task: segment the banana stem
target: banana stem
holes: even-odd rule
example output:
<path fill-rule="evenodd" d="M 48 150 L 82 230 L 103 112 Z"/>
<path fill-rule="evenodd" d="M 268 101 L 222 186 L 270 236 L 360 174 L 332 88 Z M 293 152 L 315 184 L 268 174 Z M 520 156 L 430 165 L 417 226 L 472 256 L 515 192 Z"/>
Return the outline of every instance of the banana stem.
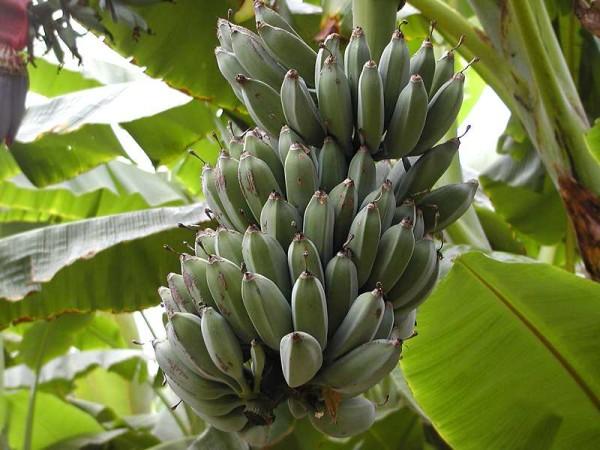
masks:
<path fill-rule="evenodd" d="M 572 222 L 569 220 L 567 220 L 567 226 L 565 238 L 565 262 L 564 266 L 565 270 L 574 273 L 575 271 L 575 265 L 577 254 L 577 243 L 575 231 Z"/>
<path fill-rule="evenodd" d="M 44 335 L 40 341 L 40 346 L 35 365 L 34 379 L 30 389 L 28 407 L 25 426 L 24 441 L 24 450 L 31 450 L 33 436 L 34 420 L 36 400 L 40 374 L 43 363 L 43 357 L 46 351 L 47 337 L 49 327 L 45 327 Z"/>
<path fill-rule="evenodd" d="M 378 62 L 383 50 L 388 43 L 392 34 L 396 27 L 396 21 L 398 6 L 402 3 L 397 0 L 353 0 L 352 5 L 353 23 L 354 27 L 359 26 L 363 28 L 371 54 L 371 59 Z"/>

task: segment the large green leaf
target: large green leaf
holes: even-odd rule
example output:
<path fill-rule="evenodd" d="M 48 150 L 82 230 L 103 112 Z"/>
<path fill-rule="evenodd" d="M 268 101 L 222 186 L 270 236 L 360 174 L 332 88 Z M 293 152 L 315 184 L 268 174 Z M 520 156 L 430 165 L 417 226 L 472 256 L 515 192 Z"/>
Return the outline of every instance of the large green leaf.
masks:
<path fill-rule="evenodd" d="M 30 90 L 44 96 L 51 97 L 90 88 L 101 86 L 101 83 L 93 79 L 85 77 L 79 72 L 72 71 L 65 68 L 61 69 L 57 66 L 42 58 L 37 58 L 34 67 L 31 63 L 28 67 L 28 71 L 30 84 Z"/>
<path fill-rule="evenodd" d="M 203 203 L 177 208 L 159 208 L 68 223 L 34 230 L 9 237 L 0 240 L 0 297 L 11 300 L 0 300 L 0 327 L 8 325 L 12 321 L 54 316 L 66 311 L 88 311 L 95 310 L 132 311 L 158 303 L 156 289 L 169 271 L 177 270 L 178 262 L 176 256 L 165 254 L 161 246 L 167 242 L 177 247 L 177 243 L 191 238 L 189 232 L 177 229 L 177 223 L 197 223 L 206 219 Z"/>
<path fill-rule="evenodd" d="M 479 253 L 470 253 L 457 259 L 451 271 L 420 310 L 418 320 L 419 335 L 406 346 L 402 365 L 414 395 L 443 438 L 455 449 L 508 449 L 517 448 L 590 449 L 600 447 L 600 332 L 599 285 L 548 265 L 537 263 L 501 262 Z"/>

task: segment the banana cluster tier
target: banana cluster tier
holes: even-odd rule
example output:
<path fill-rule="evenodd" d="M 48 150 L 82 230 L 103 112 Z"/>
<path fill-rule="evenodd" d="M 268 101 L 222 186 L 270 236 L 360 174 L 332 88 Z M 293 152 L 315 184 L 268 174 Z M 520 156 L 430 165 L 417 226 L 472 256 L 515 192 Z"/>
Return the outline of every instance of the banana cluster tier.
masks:
<path fill-rule="evenodd" d="M 173 391 L 205 421 L 220 430 L 238 433 L 253 446 L 267 445 L 282 436 L 298 418 L 307 417 L 316 429 L 334 437 L 345 437 L 368 430 L 375 418 L 375 405 L 363 395 L 395 369 L 400 357 L 402 342 L 414 334 L 416 307 L 424 301 L 438 280 L 439 256 L 432 237 L 457 219 L 469 208 L 478 186 L 475 181 L 434 188 L 460 147 L 458 137 L 439 143 L 454 122 L 462 103 L 464 73 L 454 73 L 453 50 L 436 61 L 430 38 L 411 58 L 401 32 L 396 30 L 378 62 L 372 60 L 363 31 L 356 27 L 346 47 L 340 35 L 330 34 L 315 52 L 278 13 L 259 2 L 255 4 L 257 34 L 225 20 L 218 20 L 219 47 L 215 51 L 219 68 L 258 127 L 222 136 L 226 144 L 214 167 L 205 164 L 202 176 L 203 193 L 220 226 L 215 229 L 205 229 L 196 234 L 195 255 L 181 255 L 181 274 L 169 274 L 167 286 L 159 290 L 168 318 L 166 340 L 155 342 L 156 357 Z"/>

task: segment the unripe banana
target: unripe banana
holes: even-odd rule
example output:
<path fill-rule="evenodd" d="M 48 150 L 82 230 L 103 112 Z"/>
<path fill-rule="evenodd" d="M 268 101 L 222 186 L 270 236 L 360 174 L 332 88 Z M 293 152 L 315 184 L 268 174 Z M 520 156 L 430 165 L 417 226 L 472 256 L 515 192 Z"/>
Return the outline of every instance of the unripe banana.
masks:
<path fill-rule="evenodd" d="M 280 345 L 280 356 L 283 375 L 288 385 L 293 388 L 298 387 L 310 381 L 322 366 L 322 350 L 317 340 L 309 334 L 302 332 L 292 332 L 282 338 Z"/>
<path fill-rule="evenodd" d="M 394 190 L 401 179 L 406 173 L 406 169 L 402 160 L 397 160 L 393 165 L 389 173 L 388 173 L 387 177 L 392 183 Z"/>
<path fill-rule="evenodd" d="M 266 163 L 258 158 L 250 154 L 244 153 L 240 160 L 238 172 L 238 180 L 247 204 L 253 215 L 256 222 L 259 222 L 263 206 L 266 202 L 271 192 L 282 192 L 282 190 L 273 174 Z"/>
<path fill-rule="evenodd" d="M 353 107 L 352 111 L 356 114 L 358 102 L 358 90 L 359 80 L 364 64 L 371 59 L 369 47 L 362 28 L 358 27 L 353 29 L 349 43 L 345 49 L 344 62 L 345 73 L 349 82 Z"/>
<path fill-rule="evenodd" d="M 242 92 L 236 81 L 236 75 L 241 74 L 248 76 L 248 74 L 243 67 L 242 67 L 234 53 L 218 46 L 215 50 L 215 54 L 218 67 L 222 75 L 229 83 L 238 99 L 243 102 L 243 97 Z"/>
<path fill-rule="evenodd" d="M 248 392 L 250 390 L 244 374 L 243 364 L 244 364 L 243 356 L 239 341 L 234 333 L 227 320 L 212 308 L 208 307 L 203 310 L 201 322 L 202 328 L 202 334 L 209 354 L 215 365 L 224 373 L 228 375 L 238 382 L 244 392 Z"/>
<path fill-rule="evenodd" d="M 218 18 L 217 23 L 217 37 L 221 46 L 226 50 L 230 52 L 234 52 L 233 51 L 231 36 L 231 28 L 232 24 L 229 21 L 222 18 Z"/>
<path fill-rule="evenodd" d="M 413 234 L 412 223 L 408 220 L 404 219 L 398 224 L 393 226 L 383 233 L 377 251 L 375 262 L 367 283 L 367 288 L 373 288 L 380 282 L 385 294 L 392 289 L 399 280 L 411 259 L 415 244 L 415 239 Z"/>
<path fill-rule="evenodd" d="M 475 179 L 464 183 L 452 184 L 444 186 L 428 193 L 418 199 L 417 206 L 423 211 L 426 233 L 436 233 L 442 230 L 454 222 L 464 214 L 471 204 L 478 188 L 478 183 Z"/>
<path fill-rule="evenodd" d="M 206 259 L 211 255 L 216 254 L 215 242 L 216 238 L 216 232 L 211 228 L 206 228 L 199 230 L 196 235 L 195 242 L 195 252 L 196 256 L 201 257 Z"/>
<path fill-rule="evenodd" d="M 395 368 L 399 361 L 401 350 L 401 341 L 397 339 L 392 340 L 380 339 L 365 343 L 324 368 L 318 377 L 318 382 L 323 383 L 344 394 L 355 395 L 366 390 L 380 381 Z"/>
<path fill-rule="evenodd" d="M 317 55 L 315 51 L 309 46 L 296 34 L 281 28 L 272 26 L 263 22 L 257 22 L 257 30 L 266 47 L 275 58 L 284 66 L 289 69 L 294 68 L 312 87 Z"/>
<path fill-rule="evenodd" d="M 375 163 L 376 169 L 376 180 L 375 185 L 378 186 L 382 185 L 389 177 L 388 176 L 394 164 L 388 159 L 384 160 L 380 160 Z"/>
<path fill-rule="evenodd" d="M 243 404 L 239 397 L 235 395 L 227 396 L 211 400 L 203 400 L 196 397 L 194 393 L 185 389 L 177 384 L 174 380 L 167 378 L 167 382 L 169 386 L 178 397 L 194 410 L 201 412 L 206 415 L 218 417 L 227 415 L 237 408 L 240 408 Z"/>
<path fill-rule="evenodd" d="M 314 243 L 319 253 L 320 260 L 325 262 L 330 260 L 333 254 L 334 232 L 334 218 L 335 214 L 334 207 L 330 201 L 328 195 L 323 191 L 316 191 L 306 208 L 304 215 L 303 226 L 303 234 Z"/>
<path fill-rule="evenodd" d="M 224 384 L 209 380 L 201 377 L 196 374 L 177 358 L 173 351 L 170 343 L 166 340 L 155 340 L 152 344 L 154 349 L 156 360 L 158 364 L 166 376 L 171 379 L 176 381 L 178 385 L 184 387 L 195 394 L 198 399 L 209 400 L 220 398 L 229 395 L 233 392 L 229 387 Z"/>
<path fill-rule="evenodd" d="M 394 325 L 394 310 L 392 302 L 385 302 L 385 309 L 381 323 L 373 339 L 373 340 L 384 339 L 389 339 L 393 329 Z"/>
<path fill-rule="evenodd" d="M 393 189 L 392 182 L 389 180 L 385 180 L 379 189 L 377 189 L 368 195 L 363 202 L 360 209 L 364 208 L 369 203 L 376 203 L 378 207 L 378 211 L 380 215 L 381 223 L 381 233 L 383 234 L 391 225 L 394 217 L 396 205 L 396 200 Z"/>
<path fill-rule="evenodd" d="M 292 316 L 290 305 L 275 283 L 262 275 L 249 272 L 245 272 L 243 279 L 241 293 L 246 310 L 260 338 L 267 346 L 276 351 L 279 351 L 279 344 L 283 336 L 293 331 Z"/>
<path fill-rule="evenodd" d="M 433 98 L 441 86 L 451 79 L 454 73 L 455 65 L 455 56 L 454 54 L 456 49 L 461 46 L 464 37 L 462 35 L 456 46 L 445 52 L 443 56 L 437 61 L 433 81 L 429 93 L 429 98 Z"/>
<path fill-rule="evenodd" d="M 428 239 L 424 239 L 415 243 L 413 254 L 409 263 L 400 278 L 387 295 L 388 300 L 393 303 L 395 309 L 401 308 L 412 300 L 428 283 L 432 277 L 437 278 L 438 256 L 434 241 Z"/>
<path fill-rule="evenodd" d="M 175 313 L 166 327 L 167 335 L 172 350 L 177 358 L 181 360 L 186 366 L 195 372 L 200 376 L 207 379 L 227 384 L 234 392 L 241 393 L 239 385 L 231 378 L 220 371 L 213 362 L 208 352 L 202 335 L 201 320 L 198 316 L 186 313 Z"/>
<path fill-rule="evenodd" d="M 286 298 L 289 298 L 291 291 L 291 287 L 287 264 L 287 258 L 284 250 L 275 238 L 263 232 L 256 226 L 250 226 L 244 235 L 242 247 L 242 254 L 249 271 L 263 275 L 271 280 L 275 283 Z"/>
<path fill-rule="evenodd" d="M 261 130 L 255 128 L 246 132 L 244 138 L 244 151 L 256 157 L 266 163 L 274 176 L 279 186 L 283 188 L 285 185 L 285 180 L 283 166 L 279 158 L 278 152 L 272 148 L 267 141 L 267 137 L 262 135 Z"/>
<path fill-rule="evenodd" d="M 395 328 L 393 333 L 398 339 L 405 340 L 410 338 L 414 336 L 415 330 L 414 332 L 416 321 L 416 309 L 413 309 L 406 312 L 400 312 L 405 309 L 403 307 L 401 311 L 400 308 L 396 314 L 395 312 Z"/>
<path fill-rule="evenodd" d="M 394 218 L 394 223 L 400 223 L 404 219 L 410 220 L 414 224 L 416 220 L 416 210 L 414 200 L 410 199 L 406 199 L 401 205 L 396 207 Z"/>
<path fill-rule="evenodd" d="M 169 318 L 175 313 L 181 311 L 178 306 L 175 302 L 169 288 L 162 286 L 158 288 L 158 293 L 161 299 L 162 306 L 164 307 L 168 318 Z"/>
<path fill-rule="evenodd" d="M 423 42 L 421 46 L 418 50 L 412 57 L 410 61 L 410 75 L 420 75 L 424 83 L 426 92 L 429 92 L 432 84 L 436 66 L 435 56 L 432 42 L 428 36 Z"/>
<path fill-rule="evenodd" d="M 410 153 L 418 143 L 425 125 L 428 108 L 428 103 L 427 91 L 422 78 L 418 75 L 413 75 L 409 82 L 399 95 L 394 111 L 390 120 L 384 144 L 386 156 L 398 159 Z"/>
<path fill-rule="evenodd" d="M 285 70 L 271 55 L 264 46 L 259 36 L 242 27 L 232 25 L 231 34 L 232 48 L 235 55 L 238 59 L 240 63 L 252 77 L 268 85 L 272 88 L 278 90 L 281 85 L 285 74 Z M 246 107 L 248 104 L 245 100 Z"/>
<path fill-rule="evenodd" d="M 321 147 L 325 135 L 325 131 L 317 107 L 310 94 L 304 80 L 295 69 L 290 69 L 286 74 L 280 92 L 283 112 L 288 125 L 300 135 L 307 144 Z"/>
<path fill-rule="evenodd" d="M 205 197 L 207 203 L 210 209 L 216 217 L 219 222 L 224 224 L 229 227 L 233 228 L 233 224 L 225 212 L 224 206 L 221 200 L 220 201 L 218 190 L 216 184 L 216 177 L 214 169 L 210 165 L 205 164 L 202 171 L 202 191 Z"/>
<path fill-rule="evenodd" d="M 372 155 L 378 153 L 384 129 L 384 93 L 382 80 L 375 61 L 369 60 L 363 66 L 358 85 L 357 114 L 357 121 L 358 131 Z"/>
<path fill-rule="evenodd" d="M 323 269 L 318 250 L 314 243 L 302 233 L 297 233 L 291 243 L 288 249 L 288 264 L 290 275 L 292 282 L 296 281 L 302 272 L 307 271 L 316 276 L 323 285 L 325 279 Z"/>
<path fill-rule="evenodd" d="M 299 400 L 292 397 L 289 397 L 287 401 L 290 412 L 295 419 L 301 419 L 307 416 L 308 410 L 306 406 Z"/>
<path fill-rule="evenodd" d="M 375 189 L 376 174 L 375 163 L 372 158 L 369 151 L 365 146 L 361 146 L 351 160 L 348 171 L 348 177 L 354 181 L 357 193 L 358 204 L 361 204 L 366 196 Z"/>
<path fill-rule="evenodd" d="M 241 293 L 242 277 L 241 268 L 232 262 L 214 255 L 208 259 L 208 265 L 206 271 L 206 277 L 212 297 L 215 299 L 218 309 L 230 325 L 232 329 L 242 342 L 246 343 L 250 343 L 252 339 L 256 338 L 257 334 L 244 306 Z"/>
<path fill-rule="evenodd" d="M 237 231 L 225 228 L 226 227 L 219 226 L 216 231 L 215 248 L 217 255 L 232 262 L 238 266 L 243 262 L 241 250 L 243 235 Z"/>
<path fill-rule="evenodd" d="M 287 199 L 292 205 L 296 207 L 302 216 L 307 206 L 318 186 L 318 176 L 316 167 L 310 155 L 311 149 L 300 144 L 293 144 L 290 148 L 284 165 L 286 184 Z"/>
<path fill-rule="evenodd" d="M 352 157 L 354 150 L 352 140 L 354 124 L 351 92 L 350 85 L 346 76 L 334 57 L 329 56 L 325 59 L 319 80 L 318 98 L 319 104 L 319 111 L 327 133 L 335 138 L 344 151 L 348 158 Z"/>
<path fill-rule="evenodd" d="M 348 166 L 344 152 L 337 142 L 333 138 L 328 136 L 324 140 L 323 145 L 319 154 L 318 159 L 319 185 L 322 190 L 329 192 L 345 179 L 348 171 Z"/>
<path fill-rule="evenodd" d="M 450 165 L 454 156 L 458 150 L 460 143 L 459 139 L 454 138 L 427 151 L 414 163 L 399 183 L 395 192 L 397 200 L 400 201 L 410 196 L 428 191 L 439 179 L 443 175 Z"/>
<path fill-rule="evenodd" d="M 335 218 L 334 221 L 334 250 L 339 250 L 347 239 L 350 228 L 358 209 L 358 197 L 353 179 L 348 178 L 331 190 L 329 197 L 334 209 Z"/>
<path fill-rule="evenodd" d="M 245 106 L 254 122 L 269 133 L 276 136 L 285 123 L 285 119 L 281 105 L 280 93 L 268 85 L 257 79 L 250 78 L 240 74 L 236 77 L 236 81 L 240 87 L 243 97 Z"/>
<path fill-rule="evenodd" d="M 429 103 L 427 113 L 427 117 L 424 126 L 421 138 L 411 154 L 420 154 L 428 150 L 436 144 L 446 133 L 450 128 L 456 119 L 460 110 L 463 100 L 465 75 L 461 72 L 457 72 L 451 79 L 441 86 Z"/>
<path fill-rule="evenodd" d="M 359 288 L 363 286 L 367 280 L 371 272 L 376 256 L 380 238 L 381 230 L 381 221 L 377 206 L 372 202 L 359 212 L 352 223 L 349 233 L 350 240 L 348 247 L 351 251 L 352 259 L 357 268 Z"/>
<path fill-rule="evenodd" d="M 196 314 L 196 308 L 194 300 L 187 288 L 182 275 L 171 273 L 167 275 L 167 282 L 174 301 L 180 310 L 186 312 Z"/>
<path fill-rule="evenodd" d="M 252 212 L 247 203 L 243 193 L 238 179 L 239 161 L 230 157 L 229 153 L 222 151 L 218 159 L 215 170 L 215 180 L 217 192 L 224 209 L 231 221 L 234 228 L 238 231 L 243 232 L 254 219 Z"/>
<path fill-rule="evenodd" d="M 250 445 L 250 448 L 271 448 L 277 444 L 293 431 L 295 423 L 294 418 L 291 414 L 286 402 L 281 402 L 273 411 L 274 419 L 271 423 L 266 425 L 262 424 L 256 425 L 250 423 L 241 431 L 238 434 L 243 441 Z M 254 419 L 249 422 L 255 422 Z"/>
<path fill-rule="evenodd" d="M 276 192 L 272 192 L 262 210 L 260 220 L 261 230 L 275 238 L 284 249 L 288 248 L 298 228 L 302 226 L 302 219 L 296 208 L 284 199 Z"/>
<path fill-rule="evenodd" d="M 342 37 L 336 33 L 331 33 L 326 38 L 324 42 L 320 45 L 316 60 L 314 77 L 315 81 L 315 89 L 318 93 L 319 86 L 319 82 L 322 68 L 327 57 L 331 54 L 336 60 L 343 71 L 343 54 L 341 50 L 341 41 Z"/>
<path fill-rule="evenodd" d="M 181 266 L 181 270 L 184 282 L 188 290 L 197 303 L 195 304 L 201 304 L 214 307 L 217 307 L 215 300 L 213 298 L 209 288 L 206 276 L 206 271 L 208 264 L 208 260 L 203 258 L 196 257 L 188 255 L 182 255 L 180 258 Z"/>
<path fill-rule="evenodd" d="M 243 139 L 237 136 L 234 136 L 229 140 L 228 145 L 229 152 L 231 157 L 239 161 L 240 158 L 243 151 Z"/>
<path fill-rule="evenodd" d="M 291 25 L 279 14 L 274 10 L 268 7 L 261 1 L 254 1 L 254 9 L 256 20 L 256 22 L 259 22 L 267 24 L 273 27 L 277 27 L 285 30 L 299 37 L 298 35 Z"/>
<path fill-rule="evenodd" d="M 415 240 L 420 240 L 424 237 L 425 233 L 425 224 L 423 212 L 421 209 L 417 209 L 416 212 L 416 216 L 414 224 L 413 233 L 415 237 Z"/>
<path fill-rule="evenodd" d="M 278 151 L 281 162 L 284 164 L 288 154 L 290 147 L 294 144 L 305 144 L 301 137 L 294 131 L 286 125 L 284 125 L 281 130 L 279 136 L 278 147 Z"/>
<path fill-rule="evenodd" d="M 328 412 L 321 416 L 310 414 L 309 417 L 311 423 L 315 428 L 323 433 L 333 437 L 343 438 L 356 435 L 365 432 L 371 427 L 375 420 L 375 407 L 372 402 L 361 396 L 352 398 L 343 399 L 337 407 L 335 417 Z"/>
<path fill-rule="evenodd" d="M 253 392 L 257 394 L 259 393 L 261 389 L 262 379 L 265 368 L 267 357 L 265 351 L 263 347 L 257 340 L 253 340 L 251 343 L 250 353 L 251 357 L 251 371 L 253 375 Z"/>
<path fill-rule="evenodd" d="M 356 267 L 350 257 L 348 250 L 341 250 L 328 262 L 325 272 L 325 280 L 327 304 L 328 328 L 330 337 L 336 331 L 346 315 L 351 305 L 358 295 L 358 279 Z"/>
<path fill-rule="evenodd" d="M 377 288 L 373 290 L 362 294 L 357 297 L 352 304 L 348 312 L 330 340 L 325 356 L 328 361 L 333 361 L 359 346 L 372 340 L 380 325 L 382 320 L 385 308 L 385 304 L 383 298 L 383 293 L 381 289 Z"/>
<path fill-rule="evenodd" d="M 291 301 L 293 325 L 295 330 L 309 334 L 317 340 L 322 350 L 327 344 L 328 322 L 326 297 L 322 283 L 319 279 L 309 272 L 304 271 L 300 274 L 293 287 Z"/>
<path fill-rule="evenodd" d="M 389 122 L 393 113 L 398 98 L 401 92 L 408 83 L 410 78 L 410 54 L 404 38 L 403 33 L 399 30 L 395 30 L 389 43 L 385 48 L 382 54 L 379 64 L 379 69 L 384 87 L 385 121 L 386 127 Z"/>

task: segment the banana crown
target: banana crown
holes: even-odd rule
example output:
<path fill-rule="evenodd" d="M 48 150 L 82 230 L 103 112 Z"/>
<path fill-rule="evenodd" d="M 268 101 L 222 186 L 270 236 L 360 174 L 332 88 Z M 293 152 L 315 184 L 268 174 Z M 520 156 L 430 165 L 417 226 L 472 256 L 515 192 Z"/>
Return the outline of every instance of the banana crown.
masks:
<path fill-rule="evenodd" d="M 216 26 L 220 46 L 215 52 L 219 68 L 258 127 L 242 131 L 231 124 L 221 140 L 226 144 L 214 168 L 205 163 L 202 173 L 203 193 L 219 228 L 197 231 L 193 255 L 181 256 L 182 275 L 171 274 L 159 292 L 169 320 L 167 340 L 156 344 L 157 359 L 173 391 L 205 421 L 219 430 L 238 433 L 252 445 L 269 445 L 294 417 L 308 416 L 314 427 L 331 436 L 345 437 L 366 430 L 373 422 L 375 405 L 363 395 L 375 387 L 399 362 L 402 341 L 414 335 L 416 308 L 426 299 L 438 279 L 439 257 L 433 237 L 460 217 L 472 203 L 477 187 L 476 181 L 433 188 L 449 166 L 460 145 L 458 137 L 439 144 L 456 119 L 463 99 L 464 72 L 454 73 L 452 49 L 437 62 L 429 37 L 411 58 L 401 31 L 395 30 L 379 61 L 372 59 L 363 29 L 357 26 L 344 50 L 339 34 L 328 35 L 316 51 L 293 29 L 290 16 L 256 1 L 257 34 L 220 18 Z M 341 400 L 331 406 L 332 395 Z"/>

